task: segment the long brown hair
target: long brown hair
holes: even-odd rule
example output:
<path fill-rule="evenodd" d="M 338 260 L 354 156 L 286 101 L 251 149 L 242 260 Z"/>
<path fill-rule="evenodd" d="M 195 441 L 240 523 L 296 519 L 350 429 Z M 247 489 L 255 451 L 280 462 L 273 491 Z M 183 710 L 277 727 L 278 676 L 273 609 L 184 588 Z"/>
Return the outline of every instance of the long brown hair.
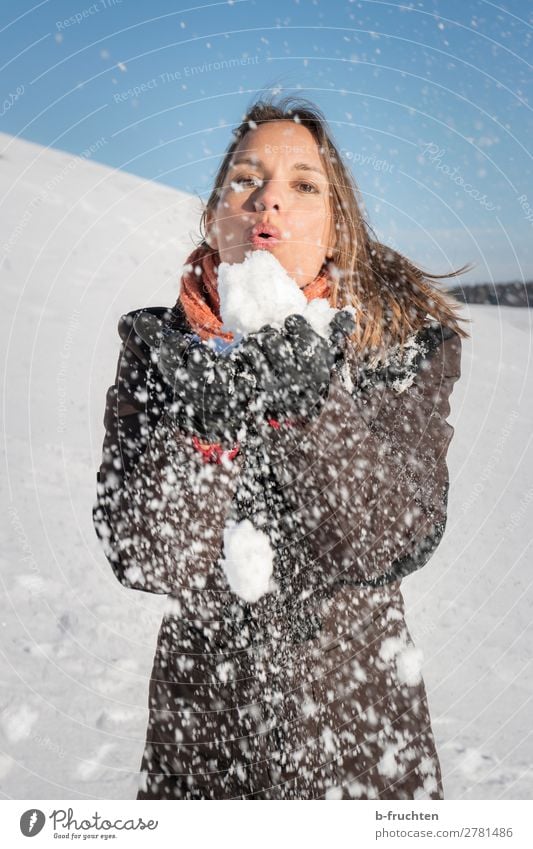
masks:
<path fill-rule="evenodd" d="M 326 272 L 331 282 L 329 302 L 334 308 L 355 307 L 356 328 L 351 341 L 357 350 L 370 350 L 378 354 L 391 345 L 404 343 L 407 337 L 421 328 L 428 314 L 463 337 L 470 336 L 458 323 L 470 321 L 457 314 L 463 305 L 448 293 L 431 284 L 429 280 L 455 277 L 471 269 L 466 265 L 455 271 L 438 275 L 423 271 L 402 254 L 380 242 L 361 212 L 362 203 L 360 191 L 350 171 L 345 166 L 323 113 L 315 104 L 302 97 L 287 95 L 277 102 L 271 97 L 262 96 L 249 106 L 240 125 L 232 131 L 234 136 L 224 155 L 214 181 L 214 185 L 202 214 L 200 225 L 203 246 L 208 252 L 207 229 L 225 184 L 231 160 L 240 140 L 255 126 L 269 121 L 296 120 L 310 130 L 315 140 L 329 181 L 332 213 L 336 235 L 336 241 L 331 259 L 326 259 L 320 273 Z"/>

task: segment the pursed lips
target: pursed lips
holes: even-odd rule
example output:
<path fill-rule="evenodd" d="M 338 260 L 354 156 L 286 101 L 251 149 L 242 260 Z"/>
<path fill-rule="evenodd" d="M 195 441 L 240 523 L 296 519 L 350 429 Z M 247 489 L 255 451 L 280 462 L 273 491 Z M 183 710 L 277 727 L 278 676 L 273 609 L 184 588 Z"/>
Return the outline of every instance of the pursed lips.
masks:
<path fill-rule="evenodd" d="M 264 223 L 265 224 L 256 224 L 250 232 L 250 240 L 252 244 L 256 244 L 263 245 L 267 243 L 273 244 L 279 242 L 281 238 L 280 231 L 272 225 Z"/>

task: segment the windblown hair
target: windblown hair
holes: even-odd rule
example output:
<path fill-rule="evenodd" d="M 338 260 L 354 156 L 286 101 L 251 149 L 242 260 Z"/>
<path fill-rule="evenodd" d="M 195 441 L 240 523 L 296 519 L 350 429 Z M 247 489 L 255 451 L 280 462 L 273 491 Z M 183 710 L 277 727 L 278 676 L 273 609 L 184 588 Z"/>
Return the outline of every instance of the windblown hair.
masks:
<path fill-rule="evenodd" d="M 235 138 L 228 146 L 215 178 L 214 185 L 201 217 L 202 248 L 212 253 L 207 240 L 208 224 L 218 204 L 234 152 L 244 136 L 262 123 L 281 120 L 296 120 L 308 129 L 315 139 L 330 186 L 330 205 L 336 236 L 332 258 L 326 260 L 320 274 L 326 273 L 331 283 L 329 302 L 334 308 L 355 307 L 356 328 L 351 341 L 356 351 L 372 351 L 377 358 L 391 345 L 403 345 L 408 336 L 420 329 L 428 315 L 465 338 L 470 335 L 458 323 L 470 321 L 458 314 L 462 304 L 446 291 L 428 281 L 455 277 L 471 269 L 466 265 L 455 271 L 440 275 L 424 272 L 402 254 L 380 242 L 361 211 L 363 205 L 359 189 L 349 169 L 345 166 L 323 113 L 309 100 L 288 94 L 276 103 L 273 98 L 262 96 L 249 106 L 240 125 L 232 131 Z"/>

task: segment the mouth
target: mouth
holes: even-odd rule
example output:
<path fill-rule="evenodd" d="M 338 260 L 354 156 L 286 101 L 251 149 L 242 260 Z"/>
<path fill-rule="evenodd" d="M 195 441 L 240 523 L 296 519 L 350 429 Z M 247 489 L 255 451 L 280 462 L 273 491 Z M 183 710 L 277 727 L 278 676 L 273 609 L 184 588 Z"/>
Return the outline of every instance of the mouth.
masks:
<path fill-rule="evenodd" d="M 272 225 L 264 223 L 265 224 L 256 224 L 250 232 L 250 236 L 249 240 L 253 247 L 265 249 L 270 249 L 281 242 L 281 235 L 279 230 Z"/>

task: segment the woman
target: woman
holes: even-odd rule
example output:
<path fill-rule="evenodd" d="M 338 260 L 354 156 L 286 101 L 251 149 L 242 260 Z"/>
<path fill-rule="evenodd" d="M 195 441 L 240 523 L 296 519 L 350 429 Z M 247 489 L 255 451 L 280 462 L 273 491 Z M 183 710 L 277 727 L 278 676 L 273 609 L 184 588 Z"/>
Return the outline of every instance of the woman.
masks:
<path fill-rule="evenodd" d="M 160 630 L 149 691 L 149 718 L 138 799 L 311 799 L 442 799 L 443 790 L 418 653 L 406 628 L 400 580 L 429 561 L 445 530 L 448 489 L 446 454 L 454 430 L 447 422 L 450 392 L 460 375 L 461 338 L 468 335 L 458 324 L 458 304 L 434 287 L 411 262 L 372 239 L 359 207 L 357 190 L 336 149 L 321 111 L 304 100 L 253 103 L 226 152 L 202 218 L 204 240 L 189 258 L 175 307 L 131 311 L 118 322 L 122 343 L 115 383 L 107 392 L 105 436 L 94 515 L 96 529 L 118 581 L 129 588 L 169 595 L 169 605 Z M 213 354 L 212 340 L 230 342 L 233 334 L 222 330 L 216 275 L 219 262 L 242 263 L 248 250 L 271 250 L 309 299 L 324 297 L 341 312 L 328 340 L 318 337 L 302 317 L 290 317 L 281 329 L 263 328 L 226 356 Z M 252 601 L 243 599 L 228 583 L 223 552 L 228 530 L 246 518 L 266 535 L 274 555 L 272 588 Z"/>

